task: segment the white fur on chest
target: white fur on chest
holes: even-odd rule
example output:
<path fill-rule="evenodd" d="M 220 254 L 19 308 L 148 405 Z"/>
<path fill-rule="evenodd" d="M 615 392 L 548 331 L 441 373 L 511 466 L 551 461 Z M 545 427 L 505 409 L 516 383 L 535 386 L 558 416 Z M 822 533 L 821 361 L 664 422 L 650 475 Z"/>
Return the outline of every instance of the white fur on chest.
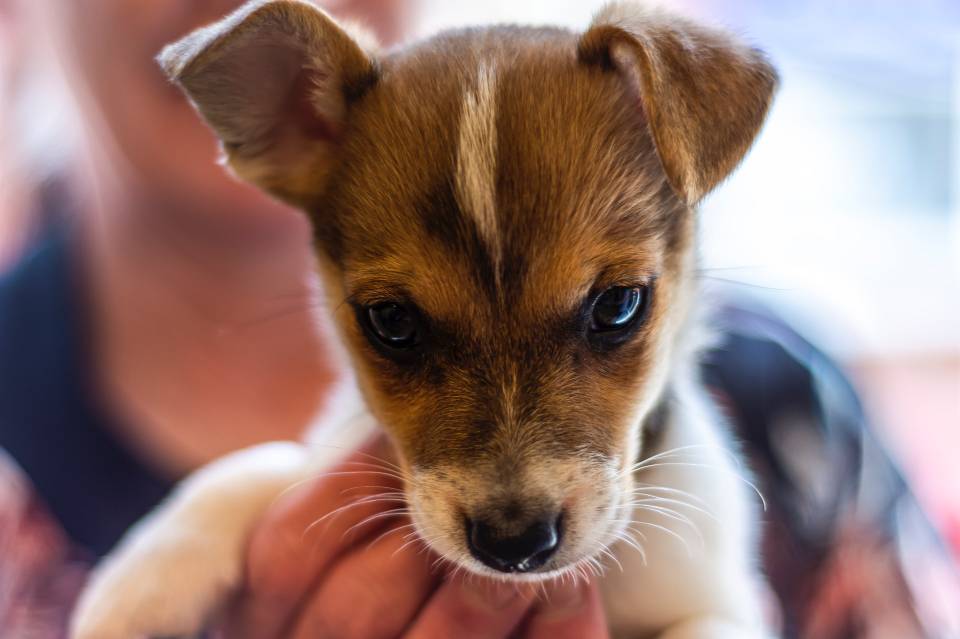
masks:
<path fill-rule="evenodd" d="M 725 637 L 766 636 L 758 598 L 763 579 L 756 570 L 755 541 L 758 534 L 758 514 L 761 504 L 748 472 L 741 465 L 721 422 L 704 390 L 693 383 L 674 383 L 669 412 L 658 448 L 635 474 L 638 506 L 632 512 L 634 539 L 642 552 L 623 541 L 613 548 L 624 570 L 612 565 L 601 584 L 612 631 L 615 637 L 650 637 L 683 619 L 718 618 L 723 621 L 681 636 Z"/>

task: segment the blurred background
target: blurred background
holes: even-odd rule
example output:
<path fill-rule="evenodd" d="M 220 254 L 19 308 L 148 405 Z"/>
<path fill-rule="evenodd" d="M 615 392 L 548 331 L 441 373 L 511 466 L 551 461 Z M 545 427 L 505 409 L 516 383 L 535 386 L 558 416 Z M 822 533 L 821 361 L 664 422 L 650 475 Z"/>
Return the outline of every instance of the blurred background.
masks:
<path fill-rule="evenodd" d="M 709 281 L 775 307 L 807 336 L 840 360 L 861 392 L 869 415 L 936 526 L 960 558 L 960 353 L 960 4 L 955 0 L 862 0 L 856 3 L 827 0 L 676 0 L 662 4 L 736 31 L 768 52 L 780 71 L 783 85 L 759 140 L 738 171 L 704 202 L 702 212 L 704 270 Z M 34 200 L 44 185 L 75 157 L 85 123 L 78 122 L 77 91 L 66 89 L 44 17 L 27 2 L 0 1 L 0 273 L 17 261 L 39 228 Z M 501 22 L 550 23 L 581 29 L 601 4 L 599 0 L 421 0 L 403 30 L 420 37 L 446 27 Z"/>

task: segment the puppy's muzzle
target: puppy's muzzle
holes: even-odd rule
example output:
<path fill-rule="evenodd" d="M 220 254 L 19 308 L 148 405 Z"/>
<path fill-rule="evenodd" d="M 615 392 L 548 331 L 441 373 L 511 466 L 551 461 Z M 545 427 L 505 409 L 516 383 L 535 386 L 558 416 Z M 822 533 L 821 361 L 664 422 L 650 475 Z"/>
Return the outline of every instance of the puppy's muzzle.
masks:
<path fill-rule="evenodd" d="M 533 571 L 542 566 L 554 555 L 560 545 L 562 516 L 554 514 L 517 525 L 504 525 L 480 518 L 476 519 L 466 518 L 467 544 L 471 553 L 477 560 L 498 571 L 509 573 L 516 572 L 520 573 Z"/>

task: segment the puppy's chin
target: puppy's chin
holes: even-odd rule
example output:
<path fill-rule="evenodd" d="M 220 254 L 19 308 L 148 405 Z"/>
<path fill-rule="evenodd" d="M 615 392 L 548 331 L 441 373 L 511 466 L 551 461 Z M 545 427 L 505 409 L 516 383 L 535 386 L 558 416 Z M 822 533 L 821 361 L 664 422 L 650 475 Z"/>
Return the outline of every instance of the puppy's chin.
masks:
<path fill-rule="evenodd" d="M 451 509 L 434 507 L 436 500 L 414 489 L 408 491 L 408 500 L 416 533 L 422 543 L 441 558 L 438 563 L 445 562 L 452 571 L 464 571 L 494 580 L 527 583 L 548 581 L 573 576 L 577 578 L 601 575 L 608 567 L 605 560 L 612 546 L 627 535 L 630 508 L 631 482 L 627 481 L 596 492 L 600 499 L 581 504 L 565 513 L 565 525 L 556 554 L 539 567 L 529 571 L 503 571 L 492 568 L 477 559 L 469 549 L 461 519 Z"/>

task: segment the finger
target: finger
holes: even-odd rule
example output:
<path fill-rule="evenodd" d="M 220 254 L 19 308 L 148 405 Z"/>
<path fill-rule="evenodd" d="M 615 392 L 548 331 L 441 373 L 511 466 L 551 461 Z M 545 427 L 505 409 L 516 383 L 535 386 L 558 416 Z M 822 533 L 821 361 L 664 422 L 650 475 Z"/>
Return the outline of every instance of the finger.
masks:
<path fill-rule="evenodd" d="M 530 591 L 521 585 L 492 582 L 471 577 L 454 577 L 444 583 L 436 592 L 421 612 L 408 632 L 404 635 L 404 639 L 435 639 L 439 637 L 456 637 L 460 639 L 504 639 L 520 624 L 531 605 Z"/>
<path fill-rule="evenodd" d="M 528 639 L 603 639 L 609 636 L 599 591 L 596 585 L 579 581 L 570 581 L 549 587 L 528 623 L 525 635 Z"/>
<path fill-rule="evenodd" d="M 334 636 L 370 639 L 386 639 L 400 636 L 433 591 L 438 578 L 431 574 L 430 567 L 435 555 L 424 552 L 423 542 L 415 542 L 409 537 L 411 528 L 405 527 L 390 533 L 372 544 L 362 544 L 334 564 L 303 609 L 291 638 L 300 639 Z M 394 526 L 407 526 L 405 522 Z"/>
<path fill-rule="evenodd" d="M 387 510 L 406 507 L 401 497 L 391 496 L 390 491 L 401 491 L 401 482 L 391 467 L 375 468 L 372 459 L 382 450 L 382 442 L 378 440 L 319 477 L 293 489 L 274 504 L 253 533 L 247 551 L 245 589 L 231 608 L 225 623 L 227 636 L 241 638 L 271 638 L 279 635 L 321 574 L 337 556 L 384 519 L 377 518 Z M 373 495 L 378 489 L 385 495 Z"/>

